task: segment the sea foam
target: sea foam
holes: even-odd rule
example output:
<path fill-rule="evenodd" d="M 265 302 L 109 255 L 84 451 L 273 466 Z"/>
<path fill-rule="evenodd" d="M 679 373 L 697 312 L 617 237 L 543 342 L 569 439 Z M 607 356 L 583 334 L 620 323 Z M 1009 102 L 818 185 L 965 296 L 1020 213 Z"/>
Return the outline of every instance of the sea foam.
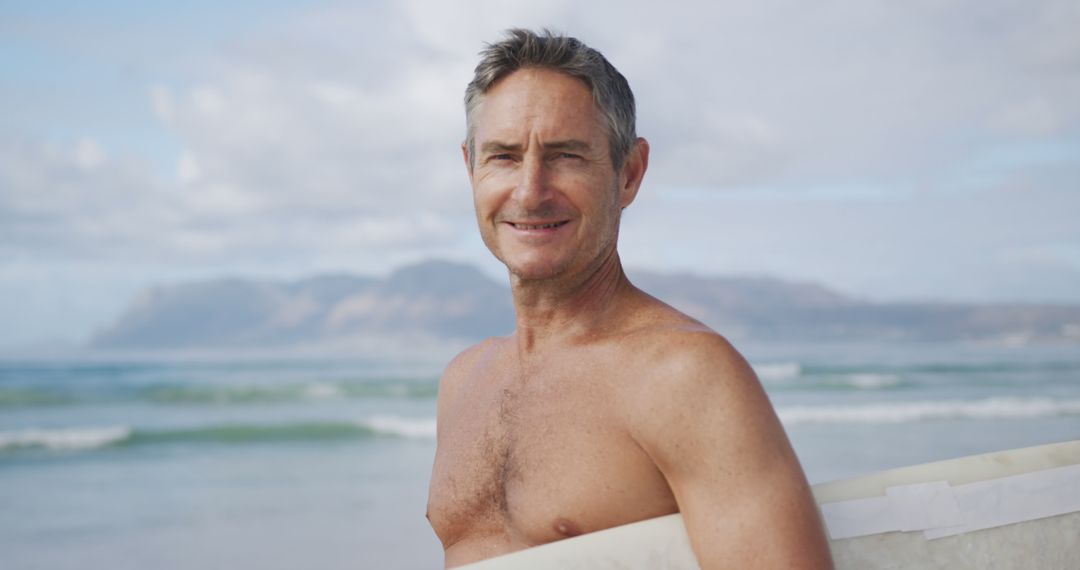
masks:
<path fill-rule="evenodd" d="M 302 394 L 309 399 L 332 399 L 341 397 L 343 393 L 342 389 L 337 384 L 322 382 L 317 382 L 304 386 Z"/>
<path fill-rule="evenodd" d="M 770 382 L 790 380 L 799 377 L 802 372 L 802 366 L 797 362 L 779 362 L 753 365 L 754 371 L 763 382 Z"/>
<path fill-rule="evenodd" d="M 848 386 L 859 389 L 868 390 L 880 389 L 892 387 L 899 385 L 901 381 L 900 377 L 894 374 L 874 373 L 855 373 L 843 377 L 839 383 Z"/>
<path fill-rule="evenodd" d="M 419 439 L 434 439 L 436 435 L 436 418 L 405 418 L 394 415 L 378 415 L 359 422 L 362 426 L 371 429 L 380 434 Z"/>
<path fill-rule="evenodd" d="M 41 429 L 33 428 L 14 431 L 0 432 L 0 450 L 15 448 L 40 447 L 51 449 L 92 449 L 104 447 L 124 441 L 131 436 L 132 430 L 125 426 L 112 426 L 96 428 L 73 428 Z"/>

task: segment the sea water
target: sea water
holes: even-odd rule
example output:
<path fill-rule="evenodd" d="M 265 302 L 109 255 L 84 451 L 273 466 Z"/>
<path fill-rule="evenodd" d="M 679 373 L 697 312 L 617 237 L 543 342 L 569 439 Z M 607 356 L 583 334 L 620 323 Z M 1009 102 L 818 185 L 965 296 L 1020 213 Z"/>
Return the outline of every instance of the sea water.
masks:
<path fill-rule="evenodd" d="M 434 453 L 435 403 L 440 362 L 416 360 L 85 357 L 32 359 L 8 358 L 0 361 L 0 567 L 5 569 L 280 568 L 440 568 L 441 548 L 424 517 L 428 478 Z M 1080 350 L 1076 347 L 979 347 L 948 345 L 741 346 L 763 382 L 810 479 L 816 483 L 914 463 L 1080 438 Z"/>

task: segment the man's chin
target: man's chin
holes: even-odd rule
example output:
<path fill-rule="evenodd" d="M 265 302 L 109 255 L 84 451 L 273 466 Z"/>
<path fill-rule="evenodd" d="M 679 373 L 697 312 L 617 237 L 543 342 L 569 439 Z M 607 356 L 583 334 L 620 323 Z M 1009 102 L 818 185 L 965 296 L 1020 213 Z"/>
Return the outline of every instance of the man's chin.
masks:
<path fill-rule="evenodd" d="M 504 263 L 513 277 L 520 281 L 544 281 L 553 279 L 558 277 L 566 271 L 567 263 L 541 262 L 533 262 L 517 263 L 504 261 Z"/>

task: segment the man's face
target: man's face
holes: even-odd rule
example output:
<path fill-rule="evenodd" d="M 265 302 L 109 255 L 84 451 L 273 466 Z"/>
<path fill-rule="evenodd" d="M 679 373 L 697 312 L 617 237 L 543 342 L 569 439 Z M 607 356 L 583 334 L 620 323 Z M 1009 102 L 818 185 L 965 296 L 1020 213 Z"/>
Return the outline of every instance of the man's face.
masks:
<path fill-rule="evenodd" d="M 612 251 L 617 240 L 620 211 L 633 200 L 639 178 L 628 186 L 625 167 L 616 173 L 611 161 L 606 131 L 588 88 L 576 78 L 546 69 L 522 69 L 505 78 L 488 91 L 473 115 L 474 139 L 473 157 L 465 148 L 480 233 L 489 250 L 519 278 L 525 280 L 547 279 L 582 270 Z"/>

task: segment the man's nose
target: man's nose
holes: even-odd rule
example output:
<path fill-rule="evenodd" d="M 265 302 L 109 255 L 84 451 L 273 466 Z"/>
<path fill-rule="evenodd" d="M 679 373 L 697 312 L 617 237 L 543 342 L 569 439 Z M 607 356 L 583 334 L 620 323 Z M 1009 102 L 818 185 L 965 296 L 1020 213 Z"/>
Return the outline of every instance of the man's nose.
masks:
<path fill-rule="evenodd" d="M 540 206 L 550 199 L 551 191 L 549 184 L 547 168 L 541 156 L 525 155 L 520 166 L 518 183 L 514 193 L 515 200 L 523 207 L 530 210 Z"/>

